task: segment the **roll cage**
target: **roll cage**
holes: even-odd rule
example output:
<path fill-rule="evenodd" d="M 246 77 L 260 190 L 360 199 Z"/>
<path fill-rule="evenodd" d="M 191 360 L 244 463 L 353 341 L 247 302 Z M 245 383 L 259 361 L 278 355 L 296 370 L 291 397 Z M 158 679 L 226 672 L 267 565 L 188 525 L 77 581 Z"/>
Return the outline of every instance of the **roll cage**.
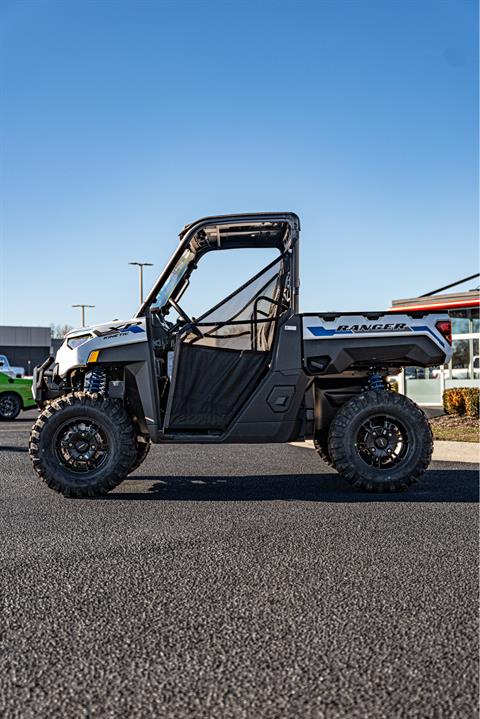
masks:
<path fill-rule="evenodd" d="M 145 300 L 136 313 L 136 317 L 148 316 L 152 310 L 163 313 L 175 302 L 187 285 L 190 277 L 201 257 L 208 252 L 229 249 L 254 248 L 277 248 L 281 255 L 291 254 L 291 269 L 289 275 L 289 294 L 292 312 L 298 312 L 299 275 L 298 246 L 300 223 L 298 216 L 291 212 L 276 212 L 204 217 L 184 227 L 179 236 L 179 244 Z"/>

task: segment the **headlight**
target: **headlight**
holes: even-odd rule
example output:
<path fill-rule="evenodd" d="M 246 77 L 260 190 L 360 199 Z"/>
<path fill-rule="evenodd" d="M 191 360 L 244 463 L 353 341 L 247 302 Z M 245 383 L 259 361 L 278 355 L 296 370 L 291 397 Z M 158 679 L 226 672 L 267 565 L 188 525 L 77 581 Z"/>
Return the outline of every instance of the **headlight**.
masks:
<path fill-rule="evenodd" d="M 79 346 L 81 345 L 90 339 L 91 339 L 91 335 L 89 334 L 73 337 L 67 340 L 67 345 L 70 349 L 74 349 Z"/>

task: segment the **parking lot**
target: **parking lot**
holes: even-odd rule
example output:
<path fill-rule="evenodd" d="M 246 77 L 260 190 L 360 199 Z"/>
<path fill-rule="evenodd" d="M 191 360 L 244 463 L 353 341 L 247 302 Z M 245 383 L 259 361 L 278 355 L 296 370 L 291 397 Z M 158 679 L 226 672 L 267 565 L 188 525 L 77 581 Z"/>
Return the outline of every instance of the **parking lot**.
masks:
<path fill-rule="evenodd" d="M 143 466 L 108 497 L 95 500 L 66 500 L 50 491 L 33 475 L 26 449 L 33 411 L 14 422 L 0 425 L 0 473 L 2 484 L 2 553 L 5 630 L 2 636 L 2 693 L 0 711 L 3 717 L 472 717 L 476 715 L 477 639 L 477 472 L 474 464 L 434 463 L 422 484 L 405 494 L 384 496 L 363 495 L 342 482 L 310 449 L 294 446 L 155 446 Z"/>

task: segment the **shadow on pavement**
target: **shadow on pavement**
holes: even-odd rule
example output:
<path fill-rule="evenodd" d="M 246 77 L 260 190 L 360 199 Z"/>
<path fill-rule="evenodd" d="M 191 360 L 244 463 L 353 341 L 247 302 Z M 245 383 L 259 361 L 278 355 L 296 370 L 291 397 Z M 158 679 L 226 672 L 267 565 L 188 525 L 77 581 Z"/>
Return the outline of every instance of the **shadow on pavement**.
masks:
<path fill-rule="evenodd" d="M 28 452 L 28 447 L 17 446 L 11 445 L 13 446 L 1 445 L 0 446 L 0 452 L 4 451 L 13 452 L 20 452 L 24 453 Z"/>
<path fill-rule="evenodd" d="M 28 417 L 24 417 L 20 416 L 15 419 L 10 421 L 10 425 L 28 424 L 32 427 L 37 418 L 36 414 Z"/>
<path fill-rule="evenodd" d="M 369 494 L 350 486 L 335 473 L 291 475 L 241 476 L 222 477 L 218 476 L 181 476 L 154 478 L 147 476 L 130 477 L 128 481 L 139 481 L 148 482 L 157 479 L 145 492 L 121 492 L 111 493 L 101 499 L 114 500 L 213 501 L 268 501 L 277 500 L 290 501 L 359 502 L 363 503 L 376 502 L 396 502 L 411 503 L 426 502 L 473 503 L 478 502 L 479 491 L 478 474 L 474 469 L 465 470 L 456 468 L 451 470 L 429 470 L 418 484 L 403 492 L 384 494 Z"/>

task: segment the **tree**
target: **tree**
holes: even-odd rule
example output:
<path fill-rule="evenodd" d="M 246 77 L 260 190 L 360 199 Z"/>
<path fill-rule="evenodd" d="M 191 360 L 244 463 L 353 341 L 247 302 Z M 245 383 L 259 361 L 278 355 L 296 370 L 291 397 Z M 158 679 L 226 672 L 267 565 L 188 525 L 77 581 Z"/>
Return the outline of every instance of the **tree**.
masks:
<path fill-rule="evenodd" d="M 65 335 L 74 329 L 72 325 L 64 324 L 63 325 L 51 323 L 50 325 L 52 337 L 56 339 L 65 337 Z"/>

